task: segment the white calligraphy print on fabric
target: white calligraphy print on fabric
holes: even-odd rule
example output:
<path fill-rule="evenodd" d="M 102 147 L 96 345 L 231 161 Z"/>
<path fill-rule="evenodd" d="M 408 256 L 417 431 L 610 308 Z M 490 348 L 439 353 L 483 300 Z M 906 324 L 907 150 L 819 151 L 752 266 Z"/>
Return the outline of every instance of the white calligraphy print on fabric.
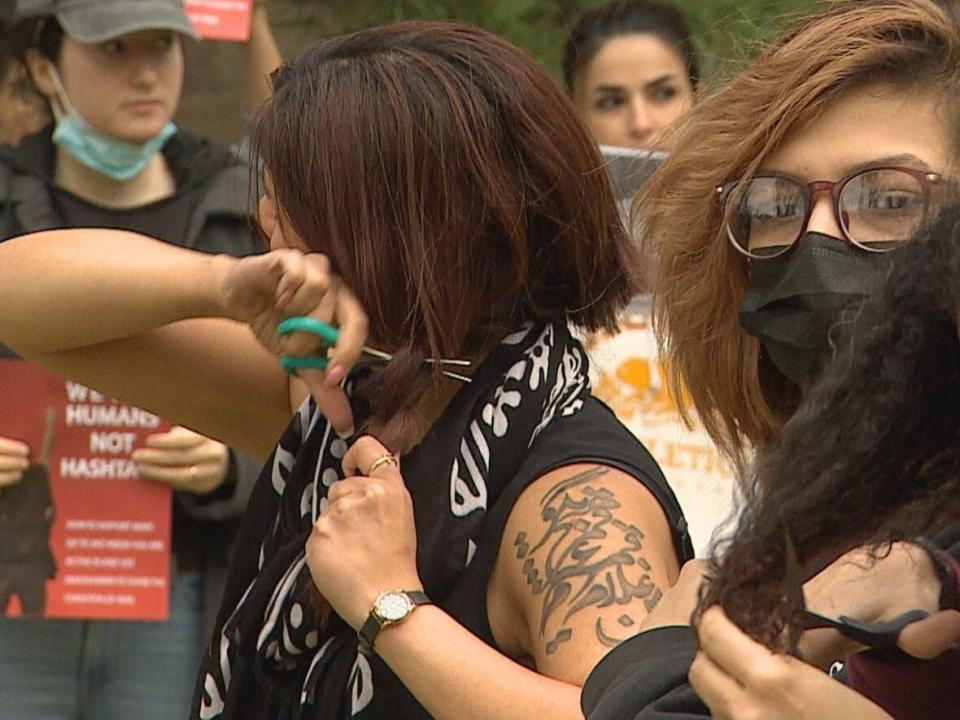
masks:
<path fill-rule="evenodd" d="M 358 653 L 352 672 L 351 684 L 352 688 L 352 701 L 351 714 L 355 716 L 367 707 L 372 700 L 374 691 L 372 677 L 372 669 L 366 657 L 362 654 Z"/>
<path fill-rule="evenodd" d="M 482 468 L 478 465 L 477 460 L 465 439 L 461 439 L 461 451 L 460 458 L 454 460 L 451 475 L 450 493 L 451 511 L 456 517 L 463 517 L 479 509 L 486 509 L 487 501 L 487 486 L 485 475 L 489 468 L 489 453 L 486 442 L 478 425 L 473 433 L 475 439 L 478 435 L 483 443 L 478 443 Z M 466 466 L 469 481 L 461 476 L 461 458 Z M 477 425 L 475 420 L 470 426 Z"/>
<path fill-rule="evenodd" d="M 207 673 L 204 680 L 204 696 L 201 701 L 201 706 L 199 714 L 200 720 L 211 720 L 221 714 L 224 708 L 224 704 L 215 680 L 211 674 Z M 207 697 L 211 699 L 207 703 Z"/>
<path fill-rule="evenodd" d="M 580 396 L 589 383 L 587 378 L 583 371 L 584 359 L 581 352 L 577 349 L 568 349 L 564 353 L 554 386 L 546 403 L 542 420 L 535 430 L 530 441 L 530 445 L 558 414 L 565 417 L 575 414 L 583 407 L 583 401 Z"/>

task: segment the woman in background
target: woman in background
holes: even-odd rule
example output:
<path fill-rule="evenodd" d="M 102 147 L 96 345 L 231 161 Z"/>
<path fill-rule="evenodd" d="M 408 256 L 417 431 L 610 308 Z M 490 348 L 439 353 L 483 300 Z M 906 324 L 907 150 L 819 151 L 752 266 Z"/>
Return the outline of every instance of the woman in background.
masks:
<path fill-rule="evenodd" d="M 564 54 L 564 74 L 568 92 L 604 154 L 625 223 L 629 227 L 629 207 L 640 186 L 667 155 L 662 132 L 691 107 L 699 78 L 699 63 L 686 25 L 677 8 L 648 0 L 620 0 L 589 10 L 580 17 L 568 37 Z M 586 343 L 593 360 L 595 394 L 609 405 L 657 459 L 684 508 L 698 555 L 706 548 L 712 530 L 727 514 L 733 482 L 731 471 L 699 423 L 685 424 L 676 405 L 687 400 L 669 393 L 666 368 L 659 352 L 652 322 L 650 292 L 656 260 L 655 247 L 644 250 L 639 291 L 622 316 L 619 333 L 592 335 Z"/>
<path fill-rule="evenodd" d="M 700 79 L 699 61 L 685 21 L 677 8 L 651 0 L 619 0 L 587 11 L 577 20 L 566 41 L 563 56 L 563 74 L 567 90 L 599 145 L 648 150 L 669 149 L 662 142 L 663 131 L 692 107 L 696 89 Z"/>

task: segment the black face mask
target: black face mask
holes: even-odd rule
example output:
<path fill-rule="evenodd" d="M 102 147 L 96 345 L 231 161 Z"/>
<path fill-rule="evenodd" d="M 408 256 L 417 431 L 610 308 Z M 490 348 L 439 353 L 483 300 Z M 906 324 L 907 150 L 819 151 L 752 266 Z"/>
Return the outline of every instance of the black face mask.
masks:
<path fill-rule="evenodd" d="M 751 263 L 749 271 L 750 287 L 741 304 L 740 323 L 748 333 L 761 339 L 764 351 L 780 372 L 805 390 L 832 355 L 829 331 L 839 320 L 844 309 L 863 298 L 868 279 L 883 257 L 853 247 L 839 239 L 823 234 L 811 232 L 804 235 L 790 252 L 780 257 Z"/>

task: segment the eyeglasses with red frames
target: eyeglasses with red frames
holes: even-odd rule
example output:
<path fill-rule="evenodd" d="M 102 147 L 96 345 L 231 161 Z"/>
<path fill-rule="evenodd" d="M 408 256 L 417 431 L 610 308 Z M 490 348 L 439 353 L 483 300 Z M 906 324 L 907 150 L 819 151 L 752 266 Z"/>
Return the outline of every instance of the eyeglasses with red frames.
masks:
<path fill-rule="evenodd" d="M 824 192 L 831 193 L 834 215 L 846 241 L 867 252 L 880 253 L 892 250 L 911 238 L 928 216 L 934 188 L 947 182 L 940 174 L 908 167 L 887 166 L 860 170 L 836 182 L 820 181 L 805 183 L 788 175 L 760 174 L 744 182 L 734 181 L 718 187 L 717 192 L 724 213 L 726 234 L 735 248 L 748 257 L 759 260 L 777 257 L 789 251 L 805 232 L 811 215 L 814 195 Z"/>

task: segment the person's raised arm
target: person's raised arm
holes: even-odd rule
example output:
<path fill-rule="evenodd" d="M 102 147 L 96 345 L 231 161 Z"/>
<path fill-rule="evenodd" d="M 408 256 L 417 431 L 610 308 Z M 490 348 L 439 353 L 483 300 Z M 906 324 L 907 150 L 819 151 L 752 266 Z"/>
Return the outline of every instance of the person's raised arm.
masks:
<path fill-rule="evenodd" d="M 285 250 L 241 259 L 197 253 L 131 233 L 111 230 L 65 230 L 37 233 L 0 244 L 0 338 L 25 357 L 59 373 L 260 457 L 265 457 L 307 390 L 302 383 L 290 381 L 277 362 L 277 353 L 307 354 L 316 350 L 317 344 L 299 334 L 283 339 L 275 335 L 276 324 L 287 315 L 316 313 L 318 318 L 341 324 L 341 341 L 333 351 L 331 370 L 324 375 L 304 376 L 323 409 L 326 403 L 335 427 L 349 426 L 352 418 L 342 416 L 346 398 L 333 389 L 354 361 L 365 339 L 366 317 L 351 296 L 330 273 L 324 257 Z"/>
<path fill-rule="evenodd" d="M 255 0 L 252 10 L 251 29 L 250 36 L 245 48 L 245 71 L 244 75 L 245 91 L 245 98 L 248 114 L 253 117 L 260 108 L 272 95 L 272 87 L 269 77 L 279 67 L 283 60 L 271 28 L 268 17 L 266 0 Z"/>

